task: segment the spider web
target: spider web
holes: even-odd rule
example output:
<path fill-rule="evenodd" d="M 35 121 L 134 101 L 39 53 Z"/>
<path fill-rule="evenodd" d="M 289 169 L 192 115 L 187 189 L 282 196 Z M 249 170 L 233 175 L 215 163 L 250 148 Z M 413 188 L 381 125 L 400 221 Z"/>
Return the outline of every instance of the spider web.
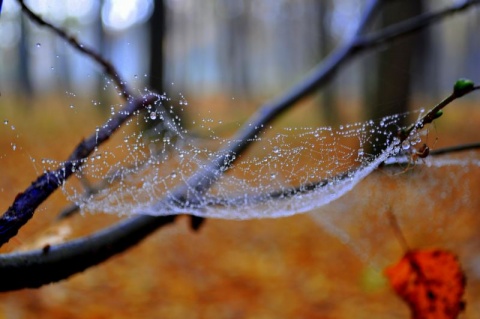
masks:
<path fill-rule="evenodd" d="M 173 108 L 164 109 L 169 100 L 164 95 L 158 105 L 144 113 L 135 114 L 115 142 L 100 148 L 75 172 L 77 180 L 65 184 L 62 188 L 68 199 L 77 204 L 83 212 L 129 215 L 144 214 L 157 216 L 186 213 L 206 217 L 229 219 L 275 218 L 307 212 L 327 204 L 344 195 L 388 158 L 401 151 L 406 152 L 413 146 L 421 141 L 419 134 L 415 134 L 400 147 L 396 138 L 400 123 L 413 113 L 392 115 L 381 119 L 330 127 L 268 127 L 265 134 L 254 138 L 254 146 L 242 155 L 233 155 L 228 159 L 235 162 L 213 185 L 206 193 L 199 193 L 188 179 L 199 170 L 208 168 L 208 163 L 218 158 L 226 147 L 236 141 L 215 133 L 213 120 L 203 119 L 200 124 L 208 134 L 200 137 L 194 130 L 185 130 L 178 116 L 172 117 Z M 100 183 L 101 187 L 89 195 L 85 195 L 85 185 Z M 175 190 L 179 187 L 186 187 L 186 198 L 176 198 Z M 57 166 L 59 162 L 42 160 L 46 170 Z M 155 129 L 143 130 L 146 124 Z M 181 109 L 188 103 L 180 101 Z"/>

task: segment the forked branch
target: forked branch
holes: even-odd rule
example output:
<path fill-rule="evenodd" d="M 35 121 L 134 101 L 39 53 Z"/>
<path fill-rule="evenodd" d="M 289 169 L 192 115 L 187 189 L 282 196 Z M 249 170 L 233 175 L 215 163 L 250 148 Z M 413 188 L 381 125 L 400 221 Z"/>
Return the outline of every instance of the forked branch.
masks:
<path fill-rule="evenodd" d="M 0 245 L 2 245 L 17 234 L 18 230 L 32 217 L 36 208 L 44 201 L 76 171 L 84 164 L 85 160 L 97 147 L 110 138 L 112 134 L 136 112 L 154 103 L 158 100 L 157 96 L 152 94 L 141 98 L 134 99 L 125 105 L 122 111 L 117 113 L 87 139 L 80 142 L 66 161 L 57 170 L 46 172 L 37 178 L 24 192 L 17 195 L 13 203 L 3 215 L 0 219 Z"/>

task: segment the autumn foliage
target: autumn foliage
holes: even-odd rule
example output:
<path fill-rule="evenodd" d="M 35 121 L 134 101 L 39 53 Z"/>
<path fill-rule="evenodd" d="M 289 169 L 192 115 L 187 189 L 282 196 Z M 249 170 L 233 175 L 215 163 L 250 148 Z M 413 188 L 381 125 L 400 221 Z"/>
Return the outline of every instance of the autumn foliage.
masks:
<path fill-rule="evenodd" d="M 398 263 L 387 268 L 385 272 L 393 288 L 396 292 L 409 306 L 411 310 L 413 319 L 451 319 L 455 318 L 465 309 L 465 304 L 462 298 L 465 289 L 466 277 L 461 269 L 456 256 L 450 252 L 438 249 L 430 249 L 426 250 L 416 250 L 408 251 Z"/>

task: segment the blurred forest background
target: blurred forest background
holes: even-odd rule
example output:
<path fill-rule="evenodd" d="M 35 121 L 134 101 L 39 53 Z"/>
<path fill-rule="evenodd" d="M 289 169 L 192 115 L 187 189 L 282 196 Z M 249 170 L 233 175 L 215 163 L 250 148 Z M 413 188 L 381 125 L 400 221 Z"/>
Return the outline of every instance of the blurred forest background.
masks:
<path fill-rule="evenodd" d="M 266 0 L 138 0 L 125 2 L 120 0 L 30 0 L 28 4 L 46 19 L 76 35 L 86 44 L 96 49 L 119 68 L 121 75 L 139 90 L 147 87 L 161 93 L 170 89 L 171 85 L 185 96 L 206 97 L 221 95 L 230 97 L 252 99 L 269 97 L 291 86 L 339 44 L 350 38 L 367 1 L 333 0 L 272 1 Z M 473 9 L 379 50 L 377 54 L 368 54 L 350 64 L 322 94 L 319 100 L 324 104 L 324 115 L 330 121 L 337 121 L 336 98 L 340 90 L 343 98 L 348 97 L 372 106 L 369 116 L 378 116 L 407 108 L 409 94 L 415 94 L 436 99 L 451 88 L 452 79 L 460 77 L 474 77 L 480 73 L 480 38 L 477 31 L 480 26 L 480 10 Z M 105 85 L 108 81 L 92 62 L 77 54 L 60 39 L 44 29 L 36 27 L 21 13 L 15 1 L 5 1 L 2 15 L 0 33 L 0 92 L 4 95 L 10 94 L 28 96 L 58 92 L 74 92 L 78 95 L 90 96 L 106 105 Z M 416 15 L 442 7 L 454 1 L 388 1 L 372 29 L 377 29 Z M 370 92 L 383 92 L 374 95 Z"/>

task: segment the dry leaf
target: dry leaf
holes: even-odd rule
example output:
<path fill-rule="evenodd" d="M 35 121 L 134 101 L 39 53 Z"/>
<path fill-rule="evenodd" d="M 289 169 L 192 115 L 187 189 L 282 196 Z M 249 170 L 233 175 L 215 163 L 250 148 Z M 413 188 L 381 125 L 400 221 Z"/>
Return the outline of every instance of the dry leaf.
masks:
<path fill-rule="evenodd" d="M 466 279 L 464 274 L 455 255 L 447 251 L 436 249 L 428 250 L 415 250 L 407 252 L 401 260 L 395 265 L 388 267 L 385 272 L 393 288 L 400 297 L 407 302 L 412 312 L 412 319 L 450 319 L 457 318 L 458 314 L 464 309 L 465 304 L 462 300 L 465 287 Z"/>

